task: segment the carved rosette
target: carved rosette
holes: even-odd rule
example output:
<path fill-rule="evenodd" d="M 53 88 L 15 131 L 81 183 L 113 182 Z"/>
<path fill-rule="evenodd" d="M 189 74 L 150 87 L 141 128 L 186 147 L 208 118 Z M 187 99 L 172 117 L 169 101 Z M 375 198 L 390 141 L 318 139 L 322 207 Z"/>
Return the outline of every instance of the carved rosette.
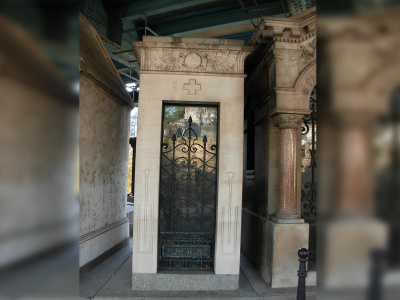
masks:
<path fill-rule="evenodd" d="M 205 44 L 201 45 L 196 44 L 192 44 L 193 48 L 186 47 L 191 45 L 191 39 L 182 39 L 182 43 L 177 44 L 172 42 L 168 43 L 162 43 L 162 47 L 159 45 L 150 46 L 143 42 L 135 42 L 133 46 L 142 71 L 184 72 L 199 73 L 244 74 L 244 61 L 247 56 L 252 51 L 252 47 L 242 46 L 230 46 L 222 44 L 210 45 Z"/>
<path fill-rule="evenodd" d="M 303 120 L 304 115 L 298 114 L 280 114 L 273 118 L 276 124 L 279 128 L 280 129 L 298 129 L 301 124 Z"/>

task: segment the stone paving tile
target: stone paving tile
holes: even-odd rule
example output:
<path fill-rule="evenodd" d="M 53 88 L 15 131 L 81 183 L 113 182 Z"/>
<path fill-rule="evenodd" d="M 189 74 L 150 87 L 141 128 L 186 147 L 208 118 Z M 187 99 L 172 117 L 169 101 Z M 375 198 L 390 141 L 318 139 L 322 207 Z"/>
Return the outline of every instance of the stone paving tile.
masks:
<path fill-rule="evenodd" d="M 113 277 L 114 273 L 121 267 L 132 254 L 132 239 L 130 239 L 129 246 L 126 246 L 117 252 L 109 258 L 97 266 L 92 270 L 85 274 L 80 278 L 80 297 L 85 298 L 93 298 L 96 294 L 106 283 L 109 279 Z"/>
<path fill-rule="evenodd" d="M 286 300 L 296 300 L 296 288 L 280 289 L 271 289 L 268 285 L 258 274 L 245 257 L 241 257 L 241 270 L 239 278 L 239 289 L 234 291 L 131 291 L 132 269 L 132 240 L 130 240 L 130 245 L 125 247 L 91 271 L 83 276 L 80 280 L 81 285 L 80 289 L 81 297 L 86 298 L 99 300 L 104 299 L 110 300 L 129 299 L 144 299 L 148 300 L 173 299 L 198 299 L 205 300 L 220 299 L 245 300 L 249 299 Z M 307 300 L 312 300 L 316 299 L 315 287 L 307 287 Z"/>

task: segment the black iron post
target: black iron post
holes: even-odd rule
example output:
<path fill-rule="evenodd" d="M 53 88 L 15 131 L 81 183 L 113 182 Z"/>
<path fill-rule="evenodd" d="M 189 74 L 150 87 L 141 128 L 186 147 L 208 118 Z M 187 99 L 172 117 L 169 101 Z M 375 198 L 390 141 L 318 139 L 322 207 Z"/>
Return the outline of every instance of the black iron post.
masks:
<path fill-rule="evenodd" d="M 298 282 L 297 296 L 296 300 L 304 300 L 306 299 L 305 295 L 306 287 L 305 283 L 307 275 L 306 265 L 307 261 L 308 254 L 308 250 L 304 248 L 302 248 L 298 250 L 299 262 L 300 262 L 299 267 L 298 274 L 297 276 L 299 277 Z"/>
<path fill-rule="evenodd" d="M 132 156 L 132 174 L 131 191 L 132 195 L 134 196 L 134 190 L 135 172 L 135 165 L 136 147 L 136 137 L 132 137 L 129 139 L 129 143 L 131 146 L 133 151 Z"/>
<path fill-rule="evenodd" d="M 383 267 L 383 263 L 385 258 L 385 254 L 384 250 L 379 249 L 375 249 L 371 252 L 372 266 L 370 277 L 370 281 L 368 293 L 368 300 L 381 300 L 382 298 L 382 287 Z"/>

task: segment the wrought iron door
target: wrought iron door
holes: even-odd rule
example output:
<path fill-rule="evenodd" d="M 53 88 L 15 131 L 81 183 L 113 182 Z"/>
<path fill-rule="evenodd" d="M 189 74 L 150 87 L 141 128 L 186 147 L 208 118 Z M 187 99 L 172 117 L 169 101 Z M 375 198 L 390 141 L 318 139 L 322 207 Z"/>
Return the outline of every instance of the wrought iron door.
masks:
<path fill-rule="evenodd" d="M 217 156 L 216 129 L 214 136 L 209 138 L 205 135 L 197 136 L 207 131 L 207 124 L 198 124 L 193 122 L 192 115 L 185 122 L 185 126 L 179 130 L 171 136 L 165 135 L 172 130 L 163 129 L 164 134 L 161 149 L 160 191 L 159 204 L 159 226 L 158 269 L 199 269 L 212 271 L 214 267 L 216 194 L 217 190 Z M 203 114 L 205 108 L 199 108 Z M 218 123 L 214 119 L 215 129 Z"/>

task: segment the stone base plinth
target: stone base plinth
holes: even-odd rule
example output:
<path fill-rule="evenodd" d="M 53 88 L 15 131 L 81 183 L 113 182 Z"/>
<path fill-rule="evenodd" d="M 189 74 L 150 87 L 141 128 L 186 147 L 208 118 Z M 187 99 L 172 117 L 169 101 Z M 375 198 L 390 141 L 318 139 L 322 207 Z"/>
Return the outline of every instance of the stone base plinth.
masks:
<path fill-rule="evenodd" d="M 239 275 L 223 274 L 216 274 L 205 272 L 178 271 L 176 272 L 164 272 L 148 274 L 140 273 L 132 273 L 132 290 L 163 290 L 167 291 L 200 290 L 234 290 L 239 288 Z"/>
<path fill-rule="evenodd" d="M 321 286 L 325 288 L 343 289 L 352 288 L 363 288 L 367 287 L 370 281 L 370 274 L 372 266 L 372 251 L 377 250 L 386 250 L 388 242 L 388 226 L 384 222 L 371 218 L 358 218 L 355 217 L 351 218 L 339 218 L 329 221 L 324 222 L 320 227 L 318 235 L 324 236 L 324 242 L 323 246 L 325 255 L 320 260 L 323 272 L 322 277 Z"/>
<path fill-rule="evenodd" d="M 128 220 L 127 218 L 124 218 L 119 221 L 112 223 L 94 231 L 88 233 L 80 237 L 79 250 L 79 267 L 82 267 L 95 259 L 100 256 L 104 253 L 128 238 L 129 235 Z"/>
<path fill-rule="evenodd" d="M 266 224 L 266 251 L 265 266 L 262 270 L 261 274 L 265 281 L 270 284 L 272 288 L 293 287 L 297 287 L 298 281 L 297 272 L 299 265 L 297 250 L 301 248 L 308 248 L 309 230 L 309 224 L 305 223 L 290 224 L 276 223 L 267 219 Z"/>

